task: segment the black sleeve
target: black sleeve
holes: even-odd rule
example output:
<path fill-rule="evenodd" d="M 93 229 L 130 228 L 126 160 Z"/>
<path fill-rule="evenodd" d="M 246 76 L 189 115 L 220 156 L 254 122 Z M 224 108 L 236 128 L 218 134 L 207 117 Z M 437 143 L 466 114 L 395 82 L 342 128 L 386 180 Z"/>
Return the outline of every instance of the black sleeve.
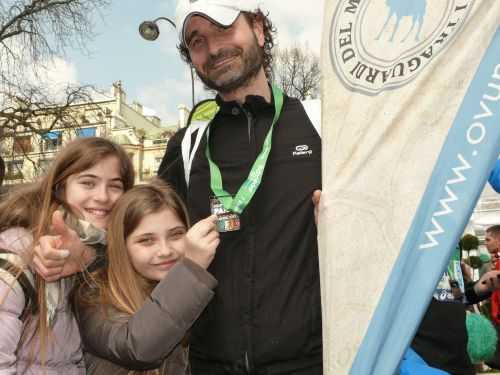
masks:
<path fill-rule="evenodd" d="M 465 286 L 465 293 L 467 304 L 475 304 L 480 302 L 486 299 L 490 298 L 492 293 L 490 292 L 483 295 L 479 295 L 475 292 L 474 288 L 475 282 L 471 282 L 473 283 L 467 283 Z"/>
<path fill-rule="evenodd" d="M 422 358 L 428 365 L 447 372 L 454 375 L 471 375 L 475 374 L 474 368 L 467 353 L 467 334 L 465 321 L 466 315 L 465 305 L 461 303 L 438 301 L 433 298 L 422 320 L 415 336 L 412 342 L 411 346 Z"/>
<path fill-rule="evenodd" d="M 176 132 L 168 142 L 165 154 L 160 165 L 158 172 L 158 177 L 171 185 L 185 202 L 187 195 L 187 188 L 184 175 L 184 170 L 182 158 L 181 145 L 182 140 L 186 131 L 186 128 L 182 128 Z"/>

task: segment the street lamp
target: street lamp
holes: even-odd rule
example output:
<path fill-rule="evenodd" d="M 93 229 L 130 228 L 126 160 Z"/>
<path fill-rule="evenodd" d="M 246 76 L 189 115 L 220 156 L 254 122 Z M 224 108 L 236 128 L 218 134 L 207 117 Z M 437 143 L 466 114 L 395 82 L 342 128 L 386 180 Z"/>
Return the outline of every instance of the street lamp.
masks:
<path fill-rule="evenodd" d="M 176 24 L 170 19 L 166 17 L 159 17 L 151 21 L 145 21 L 140 24 L 139 28 L 139 32 L 141 37 L 149 41 L 154 41 L 159 37 L 160 31 L 156 21 L 162 20 L 166 21 L 176 30 Z M 190 66 L 191 80 L 192 107 L 193 109 L 195 104 L 194 99 L 195 92 L 194 91 L 194 77 L 193 68 L 194 67 Z"/>
<path fill-rule="evenodd" d="M 0 155 L 0 186 L 2 185 L 5 174 L 5 164 L 3 159 Z M 0 193 L 1 195 L 1 190 Z"/>

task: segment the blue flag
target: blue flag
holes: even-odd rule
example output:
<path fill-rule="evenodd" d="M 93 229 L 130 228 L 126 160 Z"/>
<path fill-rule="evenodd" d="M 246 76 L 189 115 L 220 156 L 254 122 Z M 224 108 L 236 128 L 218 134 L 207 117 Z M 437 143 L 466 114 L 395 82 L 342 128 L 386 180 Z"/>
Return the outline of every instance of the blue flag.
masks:
<path fill-rule="evenodd" d="M 398 257 L 353 364 L 349 374 L 355 375 L 366 374 L 379 375 L 394 374 L 405 351 L 411 341 L 426 310 L 437 284 L 446 268 L 450 257 L 471 215 L 500 151 L 500 30 L 497 30 L 468 89 L 441 151 L 424 194 Z"/>
<path fill-rule="evenodd" d="M 325 0 L 322 51 L 322 189 L 318 225 L 323 324 L 324 375 L 394 375 L 415 333 L 478 199 L 500 150 L 500 1 L 452 0 Z"/>

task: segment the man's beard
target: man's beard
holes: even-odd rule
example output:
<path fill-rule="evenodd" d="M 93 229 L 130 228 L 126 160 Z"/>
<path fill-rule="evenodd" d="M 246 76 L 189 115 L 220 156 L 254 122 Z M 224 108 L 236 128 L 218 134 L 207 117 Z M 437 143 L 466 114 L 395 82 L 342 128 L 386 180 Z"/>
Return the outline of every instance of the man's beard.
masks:
<path fill-rule="evenodd" d="M 197 74 L 203 83 L 209 88 L 223 94 L 226 94 L 245 86 L 258 74 L 263 64 L 263 56 L 262 51 L 255 38 L 254 42 L 246 51 L 240 48 L 233 48 L 220 50 L 217 55 L 211 56 L 204 66 L 204 71 L 208 71 L 207 76 L 197 70 Z M 240 64 L 236 67 L 231 63 L 212 72 L 212 68 L 219 60 L 234 57 L 240 60 Z"/>

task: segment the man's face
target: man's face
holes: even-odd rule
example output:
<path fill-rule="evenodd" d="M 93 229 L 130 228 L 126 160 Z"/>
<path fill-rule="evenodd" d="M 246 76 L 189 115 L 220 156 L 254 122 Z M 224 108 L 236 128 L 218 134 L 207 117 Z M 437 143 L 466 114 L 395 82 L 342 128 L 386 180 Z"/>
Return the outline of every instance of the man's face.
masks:
<path fill-rule="evenodd" d="M 185 29 L 185 39 L 193 65 L 198 75 L 205 85 L 220 93 L 228 93 L 246 85 L 251 79 L 255 77 L 262 67 L 263 60 L 262 49 L 264 42 L 262 22 L 256 21 L 250 24 L 241 13 L 234 23 L 229 28 L 223 28 L 200 16 L 193 16 L 189 19 Z"/>
<path fill-rule="evenodd" d="M 486 232 L 485 239 L 485 244 L 487 249 L 490 254 L 495 254 L 499 252 L 500 250 L 500 238 L 499 238 L 494 234 L 490 232 Z"/>

